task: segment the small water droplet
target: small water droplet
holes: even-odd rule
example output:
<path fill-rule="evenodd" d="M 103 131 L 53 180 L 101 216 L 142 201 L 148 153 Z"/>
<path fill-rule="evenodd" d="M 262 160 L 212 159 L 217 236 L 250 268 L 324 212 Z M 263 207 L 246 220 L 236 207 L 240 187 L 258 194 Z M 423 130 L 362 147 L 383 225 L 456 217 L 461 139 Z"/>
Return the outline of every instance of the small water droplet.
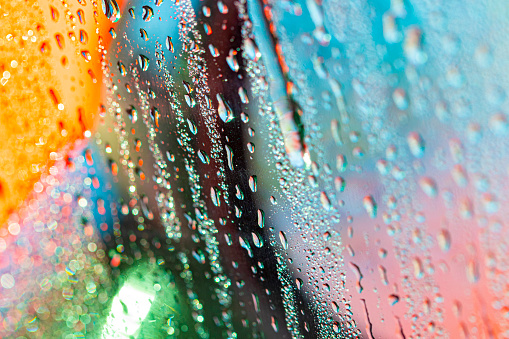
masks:
<path fill-rule="evenodd" d="M 258 48 L 254 42 L 254 41 L 248 38 L 244 40 L 244 50 L 250 60 L 255 61 L 255 62 L 259 60 L 261 56 L 261 54 Z"/>
<path fill-rule="evenodd" d="M 86 32 L 84 30 L 80 30 L 80 43 L 85 44 L 87 44 L 88 40 L 88 36 Z"/>
<path fill-rule="evenodd" d="M 147 32 L 144 30 L 146 29 L 140 28 L 140 35 L 141 37 L 144 41 L 148 41 L 149 40 Z"/>
<path fill-rule="evenodd" d="M 257 219 L 258 225 L 260 228 L 264 228 L 265 224 L 265 214 L 263 210 L 259 209 L 257 211 Z"/>
<path fill-rule="evenodd" d="M 249 103 L 249 99 L 247 95 L 247 91 L 241 86 L 240 88 L 239 86 L 238 92 L 240 99 L 242 103 L 247 104 Z"/>
<path fill-rule="evenodd" d="M 120 62 L 117 63 L 118 69 L 122 77 L 124 77 L 128 74 L 127 73 L 125 66 L 122 62 L 118 61 Z"/>
<path fill-rule="evenodd" d="M 259 248 L 261 248 L 263 245 L 263 239 L 257 234 L 253 232 L 252 231 L 252 236 L 254 245 Z"/>
<path fill-rule="evenodd" d="M 56 8 L 55 8 L 52 6 L 50 6 L 50 10 L 52 19 L 53 21 L 57 22 L 59 18 L 59 13 Z"/>
<path fill-rule="evenodd" d="M 214 46 L 211 44 L 208 45 L 209 49 L 210 52 L 213 57 L 217 57 L 221 54 L 219 54 L 219 50 Z"/>
<path fill-rule="evenodd" d="M 239 69 L 239 65 L 237 60 L 236 57 L 237 52 L 233 49 L 230 49 L 228 56 L 226 58 L 227 63 L 231 70 L 235 72 L 237 72 Z"/>
<path fill-rule="evenodd" d="M 228 7 L 222 2 L 224 1 L 219 0 L 217 3 L 218 8 L 221 14 L 227 14 L 228 12 Z"/>
<path fill-rule="evenodd" d="M 451 239 L 450 234 L 447 230 L 443 229 L 438 233 L 437 238 L 439 246 L 442 251 L 446 252 L 450 249 L 451 243 Z"/>
<path fill-rule="evenodd" d="M 300 290 L 303 284 L 303 283 L 302 279 L 298 278 L 297 277 L 295 281 L 296 283 L 297 289 Z"/>
<path fill-rule="evenodd" d="M 332 208 L 332 206 L 328 197 L 326 193 L 322 191 L 321 193 L 320 191 L 320 200 L 324 209 L 329 210 L 333 209 Z"/>
<path fill-rule="evenodd" d="M 423 266 L 422 262 L 420 258 L 415 258 L 412 260 L 414 275 L 415 278 L 420 279 L 424 276 Z"/>
<path fill-rule="evenodd" d="M 220 193 L 217 187 L 211 187 L 210 191 L 211 199 L 213 203 L 216 207 L 219 207 L 221 202 L 220 199 Z"/>
<path fill-rule="evenodd" d="M 200 263 L 203 264 L 205 264 L 206 261 L 205 256 L 202 250 L 200 249 L 194 249 L 192 252 L 193 257 Z"/>
<path fill-rule="evenodd" d="M 253 253 L 250 244 L 249 246 L 249 242 L 246 242 L 243 238 L 239 236 L 239 242 L 241 247 L 245 249 L 248 253 L 248 256 L 252 258 L 253 257 Z"/>
<path fill-rule="evenodd" d="M 236 192 L 235 195 L 236 193 L 236 198 L 240 200 L 244 200 L 244 194 L 238 185 L 235 185 Z"/>
<path fill-rule="evenodd" d="M 210 159 L 206 152 L 202 150 L 199 150 L 197 153 L 200 160 L 205 164 L 209 164 L 210 163 Z"/>
<path fill-rule="evenodd" d="M 81 53 L 82 57 L 88 62 L 91 61 L 92 58 L 90 52 L 86 50 L 82 50 Z"/>
<path fill-rule="evenodd" d="M 227 154 L 227 158 L 228 164 L 229 169 L 233 171 L 234 170 L 233 159 L 233 151 L 231 147 L 227 145 L 225 145 L 225 149 Z"/>
<path fill-rule="evenodd" d="M 197 134 L 197 128 L 193 122 L 188 118 L 187 120 L 189 129 L 192 134 L 195 135 Z"/>
<path fill-rule="evenodd" d="M 280 231 L 279 234 L 279 238 L 282 246 L 284 250 L 287 250 L 288 248 L 288 242 L 285 233 L 282 231 Z"/>
<path fill-rule="evenodd" d="M 251 142 L 248 142 L 247 144 L 247 148 L 250 153 L 254 153 L 255 151 L 255 144 Z"/>
<path fill-rule="evenodd" d="M 399 302 L 400 299 L 398 295 L 394 294 L 390 294 L 388 297 L 389 306 L 390 305 L 392 306 Z"/>
<path fill-rule="evenodd" d="M 419 181 L 420 186 L 424 193 L 430 197 L 436 197 L 438 193 L 437 185 L 435 181 L 431 178 L 427 177 L 422 177 Z"/>
<path fill-rule="evenodd" d="M 424 141 L 418 133 L 414 132 L 409 133 L 409 134 L 407 138 L 408 145 L 412 154 L 413 155 L 418 158 L 420 158 L 424 155 L 425 147 Z"/>
<path fill-rule="evenodd" d="M 371 218 L 376 218 L 377 214 L 377 205 L 373 197 L 371 196 L 367 196 L 363 198 L 363 204 L 366 211 Z"/>
<path fill-rule="evenodd" d="M 169 36 L 167 36 L 166 41 L 166 46 L 168 50 L 172 53 L 174 53 L 174 48 L 172 40 L 173 39 Z"/>

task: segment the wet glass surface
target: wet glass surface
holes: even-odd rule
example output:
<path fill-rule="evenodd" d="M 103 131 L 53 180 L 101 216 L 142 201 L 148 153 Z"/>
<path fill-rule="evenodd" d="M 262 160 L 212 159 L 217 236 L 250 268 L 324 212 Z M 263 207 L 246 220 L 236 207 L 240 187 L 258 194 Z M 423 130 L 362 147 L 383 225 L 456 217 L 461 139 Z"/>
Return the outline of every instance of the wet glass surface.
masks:
<path fill-rule="evenodd" d="M 506 98 L 507 5 L 501 1 L 486 3 L 420 0 L 365 1 L 361 0 L 207 1 L 178 0 L 81 2 L 40 2 L 41 19 L 25 23 L 32 35 L 8 25 L 1 30 L 0 46 L 11 54 L 1 57 L 3 96 L 14 112 L 26 105 L 12 93 L 25 81 L 35 104 L 48 108 L 47 119 L 57 118 L 54 131 L 43 125 L 33 136 L 41 146 L 55 133 L 66 140 L 47 149 L 49 162 L 41 160 L 29 193 L 22 204 L 13 208 L 0 231 L 0 336 L 18 338 L 503 338 L 509 336 L 507 281 L 508 216 L 503 207 L 507 200 L 508 153 Z M 33 50 L 42 67 L 26 68 L 29 52 L 13 52 L 18 45 Z M 0 199 L 4 183 L 14 170 L 1 165 Z M 5 18 L 17 8 L 11 4 L 4 9 Z M 3 116 L 2 127 L 6 132 L 12 122 Z M 44 62 L 51 66 L 45 77 L 40 74 Z M 41 88 L 43 100 L 31 86 Z M 28 27 L 41 21 L 44 28 Z M 73 118 L 59 117 L 70 110 Z"/>

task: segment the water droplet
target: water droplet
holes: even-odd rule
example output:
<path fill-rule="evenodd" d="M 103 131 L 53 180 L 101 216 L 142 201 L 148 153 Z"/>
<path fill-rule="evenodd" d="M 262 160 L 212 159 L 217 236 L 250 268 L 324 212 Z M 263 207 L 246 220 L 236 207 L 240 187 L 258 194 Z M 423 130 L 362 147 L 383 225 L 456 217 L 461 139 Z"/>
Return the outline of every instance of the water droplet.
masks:
<path fill-rule="evenodd" d="M 376 218 L 377 214 L 377 206 L 375 201 L 373 197 L 371 196 L 367 196 L 363 198 L 363 204 L 366 211 L 371 218 Z"/>
<path fill-rule="evenodd" d="M 460 187 L 466 187 L 468 183 L 467 175 L 466 171 L 462 165 L 458 164 L 453 167 L 453 168 L 451 172 L 453 178 L 456 184 Z"/>
<path fill-rule="evenodd" d="M 415 278 L 419 279 L 423 278 L 424 274 L 422 262 L 420 258 L 414 258 L 412 261 L 413 269 Z"/>
<path fill-rule="evenodd" d="M 334 182 L 335 187 L 336 191 L 341 192 L 343 192 L 345 188 L 346 182 L 343 178 L 338 176 L 339 177 L 335 177 Z"/>
<path fill-rule="evenodd" d="M 86 50 L 82 50 L 80 54 L 81 54 L 81 55 L 87 62 L 91 61 L 92 58 L 90 52 Z"/>
<path fill-rule="evenodd" d="M 235 194 L 237 199 L 242 200 L 244 200 L 244 194 L 238 185 L 235 185 L 236 192 Z"/>
<path fill-rule="evenodd" d="M 241 247 L 245 249 L 248 253 L 248 256 L 252 258 L 253 257 L 253 253 L 250 244 L 249 246 L 249 242 L 244 241 L 244 239 L 243 238 L 239 236 L 239 242 Z"/>
<path fill-rule="evenodd" d="M 187 105 L 191 108 L 195 107 L 196 103 L 195 99 L 191 96 L 191 95 L 188 94 L 184 95 L 185 100 Z"/>
<path fill-rule="evenodd" d="M 197 128 L 193 122 L 189 119 L 187 119 L 189 129 L 192 134 L 195 135 L 197 134 Z"/>
<path fill-rule="evenodd" d="M 0 283 L 4 289 L 10 289 L 14 287 L 15 285 L 15 279 L 11 274 L 7 273 L 4 273 L 0 278 Z"/>
<path fill-rule="evenodd" d="M 122 77 L 124 77 L 128 74 L 127 73 L 126 69 L 123 63 L 119 61 L 117 64 L 118 68 L 119 71 Z"/>
<path fill-rule="evenodd" d="M 152 18 L 154 13 L 153 14 L 153 9 L 149 6 L 143 6 L 142 8 L 143 12 L 142 14 L 142 18 L 145 22 L 149 22 Z"/>
<path fill-rule="evenodd" d="M 138 118 L 138 113 L 135 107 L 131 105 L 130 107 L 126 109 L 126 111 L 128 115 L 129 118 L 133 124 L 136 123 L 136 122 Z"/>
<path fill-rule="evenodd" d="M 460 216 L 464 219 L 470 219 L 472 218 L 474 213 L 473 206 L 473 205 L 469 198 L 465 198 L 459 202 L 459 208 Z"/>
<path fill-rule="evenodd" d="M 252 231 L 252 236 L 254 245 L 259 248 L 261 248 L 263 245 L 263 239 L 257 234 L 253 232 Z"/>
<path fill-rule="evenodd" d="M 419 181 L 419 182 L 421 188 L 427 196 L 432 197 L 432 198 L 437 196 L 438 192 L 437 185 L 435 181 L 431 178 L 427 177 L 422 177 Z"/>
<path fill-rule="evenodd" d="M 249 186 L 252 192 L 256 192 L 257 190 L 257 176 L 255 175 L 253 175 L 249 177 Z"/>
<path fill-rule="evenodd" d="M 237 72 L 239 69 L 239 65 L 237 60 L 236 57 L 237 52 L 233 49 L 230 49 L 228 56 L 226 58 L 227 63 L 231 70 L 235 72 Z"/>
<path fill-rule="evenodd" d="M 220 193 L 217 187 L 211 187 L 210 191 L 211 199 L 213 203 L 216 207 L 219 207 L 221 202 L 220 199 Z"/>
<path fill-rule="evenodd" d="M 259 60 L 261 56 L 261 54 L 258 48 L 254 42 L 254 41 L 248 38 L 244 40 L 244 50 L 250 60 L 255 61 L 255 62 Z"/>
<path fill-rule="evenodd" d="M 217 57 L 221 54 L 219 54 L 219 50 L 214 46 L 211 44 L 208 45 L 209 49 L 210 52 L 213 57 Z"/>
<path fill-rule="evenodd" d="M 499 135 L 497 136 L 505 135 L 508 129 L 509 126 L 506 115 L 502 113 L 495 113 L 490 119 L 489 123 L 490 127 L 494 134 Z"/>
<path fill-rule="evenodd" d="M 446 252 L 450 249 L 451 243 L 451 239 L 450 234 L 447 230 L 443 229 L 438 233 L 437 238 L 439 246 L 442 251 Z"/>
<path fill-rule="evenodd" d="M 257 219 L 258 225 L 260 228 L 264 228 L 265 224 L 265 214 L 263 210 L 259 209 L 257 211 Z"/>
<path fill-rule="evenodd" d="M 141 37 L 144 41 L 148 41 L 149 40 L 147 32 L 144 30 L 146 29 L 140 28 L 140 35 Z"/>
<path fill-rule="evenodd" d="M 150 59 L 145 56 L 141 54 L 138 57 L 138 61 L 140 66 L 143 71 L 147 71 L 149 67 L 149 63 Z"/>
<path fill-rule="evenodd" d="M 229 13 L 228 12 L 228 7 L 222 2 L 224 1 L 219 0 L 217 3 L 218 8 L 220 12 L 220 13 L 225 14 Z"/>
<path fill-rule="evenodd" d="M 225 149 L 227 154 L 227 158 L 228 164 L 229 169 L 233 171 L 234 170 L 233 159 L 233 151 L 230 146 L 226 145 L 225 144 Z"/>
<path fill-rule="evenodd" d="M 284 250 L 287 250 L 288 248 L 288 244 L 286 236 L 284 232 L 282 231 L 280 231 L 279 234 L 279 238 L 282 246 Z"/>
<path fill-rule="evenodd" d="M 224 98 L 219 94 L 216 95 L 216 96 L 218 103 L 218 113 L 220 117 L 223 122 L 227 123 L 233 120 L 234 117 L 233 112 L 231 108 Z"/>
<path fill-rule="evenodd" d="M 358 293 L 362 293 L 363 289 L 362 283 L 363 276 L 359 267 L 355 263 L 351 262 L 349 262 L 349 266 L 352 271 L 353 271 L 355 275 L 356 273 L 357 279 L 356 285 Z"/>
<path fill-rule="evenodd" d="M 172 38 L 169 36 L 167 36 L 166 41 L 166 46 L 168 50 L 172 53 L 174 53 L 174 47 L 172 42 Z"/>
<path fill-rule="evenodd" d="M 394 294 L 390 294 L 388 297 L 389 306 L 390 305 L 392 306 L 399 302 L 399 298 L 400 299 L 398 295 Z"/>
<path fill-rule="evenodd" d="M 210 163 L 210 159 L 206 152 L 202 150 L 199 150 L 197 153 L 200 160 L 205 164 L 209 164 Z"/>
<path fill-rule="evenodd" d="M 346 170 L 347 164 L 347 160 L 345 156 L 341 154 L 337 156 L 336 161 L 336 167 L 339 172 L 343 172 Z"/>
<path fill-rule="evenodd" d="M 251 142 L 248 142 L 247 144 L 247 148 L 250 153 L 254 153 L 255 151 L 255 144 Z"/>
<path fill-rule="evenodd" d="M 240 88 L 239 86 L 238 92 L 240 99 L 242 103 L 247 104 L 249 103 L 249 100 L 247 95 L 247 91 L 241 86 Z"/>
<path fill-rule="evenodd" d="M 159 111 L 156 107 L 152 107 L 150 110 L 150 115 L 152 119 L 156 126 L 157 127 L 159 127 L 159 123 L 160 115 Z"/>
<path fill-rule="evenodd" d="M 53 21 L 57 22 L 59 18 L 59 13 L 56 8 L 55 8 L 52 6 L 50 6 L 50 10 L 51 16 Z"/>
<path fill-rule="evenodd" d="M 112 28 L 110 28 L 109 31 L 110 34 L 113 39 L 115 39 L 117 36 L 116 31 Z"/>
<path fill-rule="evenodd" d="M 194 249 L 192 252 L 193 257 L 200 263 L 203 264 L 206 262 L 205 255 L 201 249 Z"/>
<path fill-rule="evenodd" d="M 80 43 L 85 44 L 87 44 L 88 40 L 88 36 L 86 32 L 84 30 L 80 30 Z"/>
<path fill-rule="evenodd" d="M 65 46 L 65 42 L 64 37 L 60 34 L 56 34 L 55 37 L 57 44 L 60 49 L 63 49 Z M 40 48 L 42 49 L 46 47 L 44 46 Z"/>
<path fill-rule="evenodd" d="M 404 89 L 400 88 L 397 88 L 393 93 L 393 100 L 397 108 L 401 110 L 405 110 L 407 109 L 409 104 L 408 102 L 406 93 Z"/>
<path fill-rule="evenodd" d="M 108 19 L 114 23 L 118 22 L 121 17 L 120 9 L 116 1 L 114 0 L 102 0 L 102 8 L 103 12 Z"/>
<path fill-rule="evenodd" d="M 301 289 L 303 283 L 302 279 L 298 278 L 295 279 L 295 280 L 298 291 L 299 290 Z"/>
<path fill-rule="evenodd" d="M 476 283 L 478 282 L 480 278 L 480 274 L 478 266 L 476 260 L 472 259 L 470 259 L 466 267 L 466 271 L 468 280 L 471 283 Z"/>
<path fill-rule="evenodd" d="M 271 325 L 274 331 L 275 332 L 277 333 L 279 329 L 278 320 L 273 315 L 271 318 Z"/>
<path fill-rule="evenodd" d="M 425 147 L 424 141 L 418 133 L 414 132 L 409 133 L 409 134 L 407 138 L 408 145 L 412 154 L 413 155 L 418 158 L 420 158 L 424 155 Z"/>
<path fill-rule="evenodd" d="M 320 200 L 324 209 L 329 210 L 333 209 L 332 208 L 332 206 L 328 197 L 326 193 L 322 191 L 321 193 L 320 191 Z"/>
<path fill-rule="evenodd" d="M 210 7 L 206 6 L 203 6 L 202 9 L 202 11 L 205 17 L 210 17 L 211 15 L 211 11 Z"/>

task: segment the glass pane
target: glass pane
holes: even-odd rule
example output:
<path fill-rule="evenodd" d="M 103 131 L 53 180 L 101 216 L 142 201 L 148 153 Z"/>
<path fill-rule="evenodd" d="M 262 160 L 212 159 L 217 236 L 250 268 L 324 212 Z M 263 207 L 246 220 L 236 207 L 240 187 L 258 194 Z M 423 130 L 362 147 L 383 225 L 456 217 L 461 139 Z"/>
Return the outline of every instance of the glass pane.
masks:
<path fill-rule="evenodd" d="M 508 152 L 506 98 L 507 5 L 500 0 L 487 3 L 390 0 L 379 1 L 295 0 L 154 0 L 50 1 L 1 3 L 0 54 L 1 92 L 0 131 L 4 136 L 0 154 L 0 331 L 0 337 L 28 338 L 504 338 L 509 336 L 506 257 L 509 233 L 504 205 L 507 201 Z"/>

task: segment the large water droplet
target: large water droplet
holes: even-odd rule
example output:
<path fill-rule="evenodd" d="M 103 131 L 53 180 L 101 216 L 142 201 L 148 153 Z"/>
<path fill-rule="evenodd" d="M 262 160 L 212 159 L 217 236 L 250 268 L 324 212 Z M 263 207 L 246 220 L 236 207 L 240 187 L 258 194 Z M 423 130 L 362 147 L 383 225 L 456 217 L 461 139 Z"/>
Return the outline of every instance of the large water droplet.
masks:
<path fill-rule="evenodd" d="M 102 10 L 106 17 L 114 23 L 118 22 L 121 17 L 120 9 L 119 6 L 115 0 L 102 0 Z"/>
<path fill-rule="evenodd" d="M 218 113 L 221 119 L 222 120 L 226 123 L 232 121 L 234 117 L 233 112 L 231 108 L 224 98 L 219 94 L 216 95 L 216 96 L 218 103 Z"/>
<path fill-rule="evenodd" d="M 142 19 L 147 22 L 148 22 L 152 19 L 153 15 L 154 15 L 153 10 L 150 6 L 143 6 L 142 9 L 143 10 Z"/>
<path fill-rule="evenodd" d="M 138 61 L 140 66 L 143 71 L 147 71 L 149 67 L 149 58 L 141 54 L 138 57 Z"/>

